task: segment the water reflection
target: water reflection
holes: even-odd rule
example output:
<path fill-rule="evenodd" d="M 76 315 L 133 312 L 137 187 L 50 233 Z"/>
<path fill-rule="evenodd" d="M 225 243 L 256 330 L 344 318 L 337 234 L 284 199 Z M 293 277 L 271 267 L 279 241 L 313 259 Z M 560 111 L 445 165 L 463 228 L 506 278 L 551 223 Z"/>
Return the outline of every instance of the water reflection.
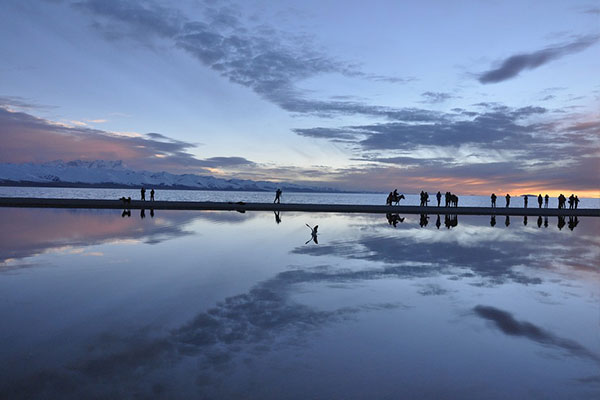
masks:
<path fill-rule="evenodd" d="M 0 255 L 7 258 L 12 246 L 22 246 L 14 254 L 43 264 L 45 250 L 66 246 L 125 241 L 121 248 L 106 245 L 103 271 L 91 276 L 71 268 L 25 270 L 26 276 L 0 274 L 0 318 L 7 323 L 0 337 L 0 353 L 7 362 L 1 367 L 0 398 L 362 398 L 374 393 L 376 398 L 454 397 L 459 398 L 526 398 L 533 392 L 541 398 L 585 398 L 587 393 L 597 394 L 600 351 L 595 334 L 600 273 L 597 263 L 599 220 L 570 218 L 567 225 L 579 228 L 573 233 L 516 223 L 509 229 L 495 229 L 495 218 L 466 216 L 444 215 L 444 231 L 440 214 L 427 227 L 428 216 L 371 215 L 313 214 L 319 225 L 306 225 L 306 214 L 288 213 L 282 225 L 278 214 L 258 213 L 160 211 L 155 219 L 119 218 L 119 211 L 91 213 L 87 211 L 11 210 L 0 216 L 13 219 L 1 230 Z M 53 331 L 34 329 L 26 323 L 14 328 L 22 320 L 47 320 Z M 60 298 L 76 291 L 89 302 L 69 301 L 61 308 Z M 302 245 L 310 228 L 310 242 L 316 243 L 320 225 L 325 240 L 317 246 Z M 128 269 L 140 271 L 130 279 L 109 279 L 113 275 Z M 160 314 L 181 315 L 172 325 L 162 325 Z M 109 317 L 122 314 L 129 324 L 115 323 Z M 53 275 L 66 284 L 55 290 L 51 280 Z M 7 245 L 7 232 L 16 232 L 17 239 Z M 146 303 L 152 312 L 145 314 L 137 308 Z M 105 267 L 125 257 L 113 270 Z M 97 266 L 82 258 L 78 263 Z M 14 349 L 18 337 L 22 348 Z"/>

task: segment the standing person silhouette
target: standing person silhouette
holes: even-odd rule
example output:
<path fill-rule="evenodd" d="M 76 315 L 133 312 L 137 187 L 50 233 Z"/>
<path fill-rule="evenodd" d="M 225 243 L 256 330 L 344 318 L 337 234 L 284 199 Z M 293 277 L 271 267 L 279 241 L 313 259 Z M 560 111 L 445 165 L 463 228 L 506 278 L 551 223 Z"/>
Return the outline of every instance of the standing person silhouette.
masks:
<path fill-rule="evenodd" d="M 141 190 L 141 200 L 144 201 L 145 201 L 145 193 L 146 191 L 144 187 L 142 187 Z"/>
<path fill-rule="evenodd" d="M 494 192 L 493 194 L 492 192 L 491 199 L 492 208 L 495 208 L 496 206 L 496 201 L 497 197 Z"/>
<path fill-rule="evenodd" d="M 539 208 L 542 208 L 543 199 L 541 194 L 539 194 L 537 198 L 538 202 Z"/>
<path fill-rule="evenodd" d="M 506 194 L 505 199 L 506 197 L 506 207 L 508 208 L 510 204 L 510 198 L 511 198 L 510 194 Z"/>
<path fill-rule="evenodd" d="M 526 194 L 524 197 L 524 208 L 527 208 L 528 206 L 528 197 Z"/>
<path fill-rule="evenodd" d="M 150 200 L 153 201 L 155 200 L 155 192 L 153 188 L 152 188 L 150 192 Z"/>
<path fill-rule="evenodd" d="M 574 208 L 577 209 L 578 207 L 578 205 L 580 201 L 577 195 L 576 195 L 574 199 Z"/>
<path fill-rule="evenodd" d="M 549 199 L 549 195 L 547 193 L 544 198 L 544 204 L 545 208 L 548 208 Z"/>
<path fill-rule="evenodd" d="M 275 200 L 274 198 L 274 203 L 280 204 L 280 201 L 282 192 L 280 188 L 277 188 L 276 193 Z"/>
<path fill-rule="evenodd" d="M 441 199 L 442 196 L 440 191 L 438 191 L 436 195 L 437 202 L 437 206 L 440 207 Z"/>

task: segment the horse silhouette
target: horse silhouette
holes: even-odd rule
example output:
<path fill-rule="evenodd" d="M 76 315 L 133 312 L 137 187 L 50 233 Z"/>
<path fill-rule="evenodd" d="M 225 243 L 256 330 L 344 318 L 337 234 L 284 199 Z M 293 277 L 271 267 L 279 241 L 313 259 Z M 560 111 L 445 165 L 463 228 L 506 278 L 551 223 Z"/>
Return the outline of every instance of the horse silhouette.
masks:
<path fill-rule="evenodd" d="M 386 201 L 386 205 L 399 205 L 399 201 L 406 198 L 405 197 L 403 194 L 401 194 L 399 195 L 395 193 L 391 192 L 390 193 Z"/>

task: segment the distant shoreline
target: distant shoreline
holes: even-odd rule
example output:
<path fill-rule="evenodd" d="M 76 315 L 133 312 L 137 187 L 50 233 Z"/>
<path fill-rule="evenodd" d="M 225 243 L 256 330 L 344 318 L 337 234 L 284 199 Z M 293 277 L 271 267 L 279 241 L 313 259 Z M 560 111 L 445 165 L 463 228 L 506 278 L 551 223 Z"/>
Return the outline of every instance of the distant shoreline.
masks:
<path fill-rule="evenodd" d="M 229 202 L 158 201 L 151 201 L 131 200 L 130 204 L 119 200 L 85 199 L 63 199 L 0 197 L 0 207 L 53 208 L 106 209 L 143 209 L 166 210 L 215 210 L 244 212 L 249 211 L 266 211 L 321 212 L 401 214 L 484 215 L 539 216 L 579 216 L 600 217 L 600 209 L 562 209 L 550 208 L 462 207 L 441 207 L 362 205 L 334 204 L 289 204 Z"/>

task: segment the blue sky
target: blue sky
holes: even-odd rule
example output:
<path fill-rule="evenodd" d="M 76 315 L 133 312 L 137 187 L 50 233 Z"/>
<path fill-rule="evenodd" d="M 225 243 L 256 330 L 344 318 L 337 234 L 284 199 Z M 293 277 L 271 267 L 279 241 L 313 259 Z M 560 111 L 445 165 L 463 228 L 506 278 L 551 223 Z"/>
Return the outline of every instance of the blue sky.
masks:
<path fill-rule="evenodd" d="M 456 191 L 464 193 L 562 191 L 599 195 L 600 72 L 600 1 L 440 1 L 418 2 L 376 1 L 242 1 L 25 1 L 7 0 L 0 15 L 0 127 L 0 162 L 40 162 L 58 159 L 123 159 L 131 168 L 207 174 L 228 177 L 306 182 L 347 189 Z"/>

